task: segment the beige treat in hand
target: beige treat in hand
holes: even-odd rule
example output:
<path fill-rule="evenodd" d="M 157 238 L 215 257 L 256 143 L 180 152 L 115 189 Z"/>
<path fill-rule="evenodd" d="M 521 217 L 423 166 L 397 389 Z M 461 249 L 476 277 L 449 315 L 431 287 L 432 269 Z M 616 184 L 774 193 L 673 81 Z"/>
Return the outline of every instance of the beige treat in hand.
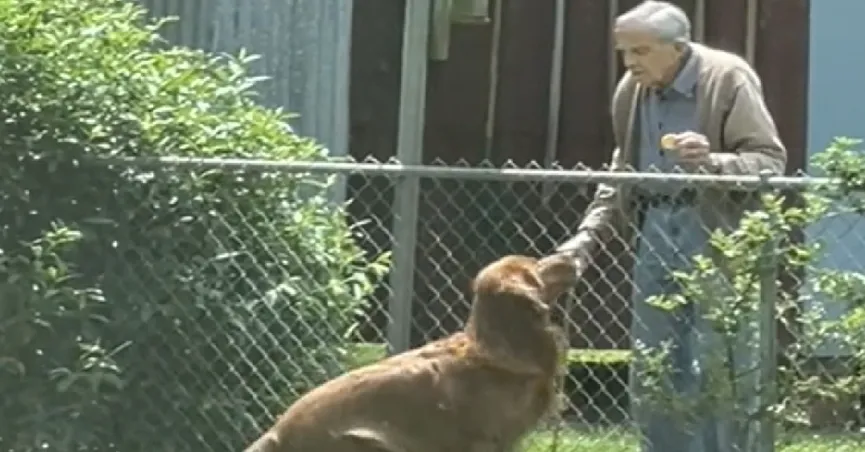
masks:
<path fill-rule="evenodd" d="M 662 137 L 660 141 L 660 145 L 663 150 L 674 150 L 676 143 L 676 134 L 667 134 Z"/>

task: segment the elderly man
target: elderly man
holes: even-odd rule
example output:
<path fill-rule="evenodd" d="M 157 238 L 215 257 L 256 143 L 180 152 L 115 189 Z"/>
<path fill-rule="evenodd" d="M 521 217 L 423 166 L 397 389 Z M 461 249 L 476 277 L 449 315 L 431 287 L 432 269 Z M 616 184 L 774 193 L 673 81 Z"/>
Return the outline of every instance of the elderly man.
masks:
<path fill-rule="evenodd" d="M 612 98 L 612 121 L 617 146 L 612 155 L 611 169 L 620 171 L 632 166 L 643 171 L 682 171 L 721 174 L 757 174 L 766 170 L 783 174 L 787 155 L 763 99 L 761 83 L 754 70 L 739 56 L 690 42 L 690 22 L 681 8 L 663 1 L 645 1 L 616 19 L 613 39 L 627 69 Z M 556 250 L 573 255 L 581 268 L 588 266 L 591 254 L 616 237 L 616 230 L 638 225 L 637 257 L 634 272 L 633 318 L 631 328 L 632 345 L 637 352 L 670 344 L 667 366 L 672 369 L 664 391 L 686 397 L 695 396 L 707 383 L 705 342 L 697 339 L 711 334 L 696 305 L 684 305 L 670 312 L 646 303 L 650 296 L 675 293 L 677 289 L 671 278 L 671 271 L 687 269 L 694 255 L 705 252 L 710 230 L 735 228 L 745 208 L 756 200 L 747 194 L 707 190 L 694 191 L 666 186 L 625 188 L 601 184 L 575 236 Z M 651 403 L 635 374 L 641 371 L 640 353 L 636 353 L 631 379 L 633 417 L 643 432 L 643 452 L 688 452 L 745 451 L 751 447 L 754 432 L 742 415 L 700 411 L 691 422 L 685 422 L 668 408 Z M 745 359 L 748 344 L 743 344 L 735 360 Z M 666 135 L 671 149 L 662 149 L 661 142 Z"/>

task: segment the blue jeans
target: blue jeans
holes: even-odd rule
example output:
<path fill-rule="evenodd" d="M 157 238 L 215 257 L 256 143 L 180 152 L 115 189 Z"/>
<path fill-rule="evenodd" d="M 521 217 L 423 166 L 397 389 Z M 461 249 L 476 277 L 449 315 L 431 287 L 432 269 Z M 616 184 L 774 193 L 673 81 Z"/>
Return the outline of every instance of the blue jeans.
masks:
<path fill-rule="evenodd" d="M 649 296 L 677 293 L 678 287 L 667 272 L 641 265 L 638 260 L 634 275 L 635 287 L 631 336 L 635 359 L 631 367 L 630 387 L 632 416 L 642 435 L 641 452 L 753 452 L 756 439 L 753 419 L 747 419 L 749 410 L 756 407 L 757 369 L 759 353 L 755 322 L 744 326 L 732 340 L 715 332 L 704 316 L 707 307 L 689 303 L 669 311 L 646 303 Z M 664 372 L 655 388 L 648 387 L 645 373 L 651 354 L 646 351 L 661 349 L 665 346 Z M 734 398 L 734 403 L 714 403 L 705 399 L 708 393 L 718 394 L 714 376 L 732 382 L 727 402 Z M 684 402 L 699 402 L 676 412 L 670 403 L 675 397 Z M 709 293 L 719 293 L 722 288 L 714 284 Z"/>

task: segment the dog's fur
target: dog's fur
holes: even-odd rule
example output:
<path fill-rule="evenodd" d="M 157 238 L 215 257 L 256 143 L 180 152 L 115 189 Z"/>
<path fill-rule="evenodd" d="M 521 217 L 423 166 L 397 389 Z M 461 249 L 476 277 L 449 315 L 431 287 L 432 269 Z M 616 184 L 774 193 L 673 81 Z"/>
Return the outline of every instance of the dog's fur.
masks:
<path fill-rule="evenodd" d="M 556 406 L 556 394 L 564 349 L 559 331 L 550 321 L 550 307 L 560 295 L 576 283 L 576 270 L 571 259 L 557 255 L 538 260 L 527 256 L 511 255 L 497 260 L 480 271 L 473 284 L 473 306 L 465 329 L 448 337 L 347 373 L 308 392 L 289 408 L 268 431 L 244 452 L 508 452 Z"/>

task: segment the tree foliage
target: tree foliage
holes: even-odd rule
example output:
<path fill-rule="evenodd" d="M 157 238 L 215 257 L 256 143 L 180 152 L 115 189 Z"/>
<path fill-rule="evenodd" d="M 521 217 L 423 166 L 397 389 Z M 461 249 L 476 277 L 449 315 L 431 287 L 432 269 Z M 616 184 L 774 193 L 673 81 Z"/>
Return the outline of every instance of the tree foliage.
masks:
<path fill-rule="evenodd" d="M 105 158 L 166 156 L 251 158 L 270 160 L 320 160 L 328 157 L 317 143 L 289 131 L 286 112 L 259 107 L 253 91 L 255 80 L 245 70 L 249 57 L 215 56 L 199 51 L 165 45 L 156 34 L 161 23 L 145 21 L 142 7 L 122 0 L 0 0 L 0 301 L 0 449 L 80 451 L 139 450 L 237 450 L 299 391 L 339 371 L 342 354 L 367 297 L 387 267 L 387 256 L 366 256 L 357 245 L 344 208 L 326 196 L 331 183 L 304 174 L 223 168 L 148 167 L 107 162 Z"/>

